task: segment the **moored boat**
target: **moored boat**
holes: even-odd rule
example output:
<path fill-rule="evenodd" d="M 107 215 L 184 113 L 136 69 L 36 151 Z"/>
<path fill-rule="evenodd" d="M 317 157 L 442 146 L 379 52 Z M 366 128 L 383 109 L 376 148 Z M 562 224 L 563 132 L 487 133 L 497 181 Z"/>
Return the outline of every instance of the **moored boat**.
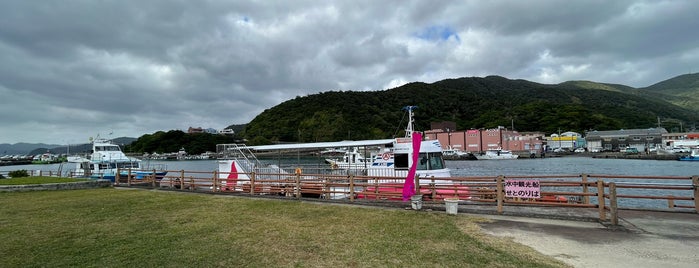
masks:
<path fill-rule="evenodd" d="M 87 158 L 79 156 L 69 157 L 67 162 L 76 163 L 76 168 L 72 175 L 76 177 L 87 177 L 95 179 L 105 179 L 115 181 L 117 173 L 121 176 L 131 176 L 136 179 L 142 179 L 154 175 L 157 179 L 161 179 L 168 172 L 160 168 L 152 169 L 142 166 L 142 160 L 126 156 L 118 145 L 114 144 L 107 140 L 98 138 L 93 141 L 91 155 Z"/>
<path fill-rule="evenodd" d="M 244 186 L 238 178 L 244 173 L 256 173 L 256 183 L 264 179 L 259 175 L 272 173 L 271 169 L 283 174 L 294 175 L 290 172 L 286 172 L 279 167 L 270 167 L 259 162 L 252 152 L 290 150 L 306 150 L 334 148 L 379 148 L 372 157 L 363 157 L 356 149 L 347 154 L 343 161 L 327 160 L 333 169 L 353 169 L 360 172 L 352 172 L 372 179 L 379 187 L 369 187 L 365 190 L 369 191 L 390 192 L 397 191 L 395 185 L 409 179 L 418 178 L 420 186 L 429 184 L 454 186 L 460 196 L 467 198 L 464 194 L 468 192 L 468 187 L 454 184 L 451 178 L 451 171 L 446 167 L 440 142 L 436 140 L 422 140 L 422 134 L 413 131 L 413 105 L 405 108 L 409 118 L 405 137 L 391 139 L 290 144 L 251 146 L 231 144 L 222 144 L 217 146 L 217 151 L 229 159 L 219 161 L 219 178 L 227 181 L 227 188 L 241 190 Z M 278 176 L 270 180 L 278 180 Z M 335 198 L 345 198 L 341 196 Z"/>
<path fill-rule="evenodd" d="M 689 155 L 684 155 L 679 157 L 678 160 L 681 161 L 699 161 L 699 149 L 697 148 L 693 148 L 695 149 L 691 149 L 691 151 Z"/>
<path fill-rule="evenodd" d="M 341 159 L 333 159 L 329 158 L 324 160 L 330 164 L 332 169 L 365 169 L 371 166 L 372 162 L 372 158 L 368 158 L 361 154 L 355 146 L 354 150 L 346 151 Z"/>
<path fill-rule="evenodd" d="M 477 160 L 498 160 L 517 159 L 518 155 L 514 154 L 510 151 L 501 149 L 502 148 L 499 148 L 495 149 L 489 149 L 483 154 L 476 155 Z"/>

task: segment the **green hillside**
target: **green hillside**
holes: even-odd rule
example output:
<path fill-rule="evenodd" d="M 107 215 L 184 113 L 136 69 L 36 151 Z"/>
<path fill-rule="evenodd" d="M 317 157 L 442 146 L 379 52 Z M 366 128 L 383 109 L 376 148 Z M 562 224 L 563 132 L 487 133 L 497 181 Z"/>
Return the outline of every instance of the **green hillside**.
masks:
<path fill-rule="evenodd" d="M 645 88 L 639 89 L 645 92 L 652 96 L 659 98 L 679 106 L 699 112 L 699 73 L 688 74 L 677 76 L 677 77 L 660 82 Z"/>
<path fill-rule="evenodd" d="M 560 129 L 581 132 L 592 129 L 601 130 L 656 127 L 658 117 L 683 122 L 687 125 L 699 122 L 699 113 L 664 101 L 671 98 L 667 94 L 634 89 L 623 85 L 602 84 L 583 81 L 568 82 L 556 85 L 541 84 L 523 80 L 512 80 L 497 76 L 490 76 L 483 78 L 475 77 L 443 80 L 431 84 L 416 82 L 388 90 L 367 92 L 345 91 L 332 91 L 296 98 L 282 103 L 261 113 L 246 126 L 243 135 L 254 143 L 264 143 L 281 141 L 306 142 L 387 138 L 400 135 L 405 123 L 404 112 L 400 109 L 407 105 L 416 105 L 420 107 L 416 112 L 416 129 L 427 130 L 431 122 L 444 121 L 455 121 L 458 129 L 489 128 L 500 126 L 514 127 L 517 131 L 542 131 L 552 134 Z M 652 97 L 655 93 L 663 98 Z"/>

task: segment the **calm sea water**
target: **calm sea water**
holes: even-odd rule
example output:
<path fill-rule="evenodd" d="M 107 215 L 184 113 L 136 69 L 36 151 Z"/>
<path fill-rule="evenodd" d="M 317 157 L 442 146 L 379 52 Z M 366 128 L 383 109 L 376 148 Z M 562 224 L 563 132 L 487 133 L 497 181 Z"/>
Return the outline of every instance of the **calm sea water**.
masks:
<path fill-rule="evenodd" d="M 456 176 L 501 175 L 531 175 L 588 174 L 623 175 L 678 176 L 686 176 L 699 175 L 699 162 L 663 160 L 606 159 L 602 158 L 578 157 L 556 157 L 554 158 L 545 158 L 509 160 L 463 161 L 448 161 L 447 166 L 452 169 L 452 174 Z"/>
<path fill-rule="evenodd" d="M 619 159 L 609 159 L 582 157 L 556 157 L 554 158 L 546 158 L 507 160 L 453 161 L 446 162 L 448 168 L 452 169 L 452 176 L 482 176 L 513 175 L 541 175 L 584 174 L 629 175 L 684 176 L 689 177 L 699 174 L 699 161 L 645 160 Z M 204 171 L 214 171 L 218 168 L 216 160 L 193 160 L 189 161 L 150 161 L 151 164 L 165 164 L 168 170 Z M 50 165 L 32 165 L 0 166 L 0 171 L 9 171 L 22 169 L 29 170 L 58 171 L 62 164 L 52 164 Z M 316 163 L 320 166 L 324 165 L 322 159 L 312 158 L 287 158 L 285 159 L 268 159 L 263 161 L 282 165 L 300 162 L 306 165 Z M 75 168 L 74 164 L 64 163 L 62 167 L 63 172 Z M 149 161 L 144 161 L 147 165 Z"/>
<path fill-rule="evenodd" d="M 452 169 L 452 175 L 456 177 L 475 176 L 494 176 L 503 175 L 507 176 L 526 175 L 566 175 L 589 174 L 612 175 L 678 176 L 689 177 L 699 174 L 699 161 L 643 160 L 619 159 L 606 159 L 583 157 L 557 157 L 555 158 L 545 158 L 509 160 L 452 161 L 447 161 L 447 167 Z M 217 169 L 218 165 L 216 160 L 195 160 L 191 161 L 151 161 L 150 164 L 165 164 L 168 170 L 178 170 L 211 172 Z M 0 166 L 0 171 L 9 171 L 23 169 L 28 170 L 57 171 L 60 167 L 63 173 L 75 168 L 74 164 L 64 163 L 65 164 L 36 165 Z M 667 207 L 667 200 L 629 199 L 621 199 L 619 205 L 625 207 L 644 207 L 663 208 Z M 263 161 L 283 166 L 300 162 L 305 165 L 316 164 L 320 167 L 328 166 L 320 158 L 287 158 L 285 159 L 268 159 Z M 657 190 L 652 195 L 665 195 L 690 196 L 690 191 L 676 192 Z M 650 193 L 632 189 L 620 189 L 620 194 L 635 194 L 646 195 Z M 677 181 L 657 180 L 648 180 L 643 183 L 674 183 Z M 692 204 L 687 201 L 677 201 L 676 204 Z M 684 181 L 676 183 L 691 184 L 691 182 Z M 624 182 L 623 178 L 614 181 Z M 149 161 L 145 161 L 147 165 Z"/>

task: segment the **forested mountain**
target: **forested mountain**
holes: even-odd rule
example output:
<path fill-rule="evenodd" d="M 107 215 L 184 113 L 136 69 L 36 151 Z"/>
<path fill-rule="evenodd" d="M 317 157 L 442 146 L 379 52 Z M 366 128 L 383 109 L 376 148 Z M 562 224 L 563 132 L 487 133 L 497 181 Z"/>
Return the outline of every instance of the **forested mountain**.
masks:
<path fill-rule="evenodd" d="M 209 151 L 215 151 L 216 144 L 235 143 L 235 138 L 231 136 L 227 136 L 215 134 L 203 133 L 189 134 L 179 130 L 171 130 L 166 132 L 160 131 L 150 134 L 143 135 L 131 143 L 125 146 L 124 151 L 128 153 L 132 152 L 165 153 L 177 152 L 183 147 L 188 154 L 200 154 Z"/>
<path fill-rule="evenodd" d="M 676 105 L 699 112 L 699 73 L 689 74 L 681 75 L 671 79 L 663 81 L 642 89 L 640 90 L 654 95 L 651 96 L 656 96 Z"/>
<path fill-rule="evenodd" d="M 254 144 L 274 142 L 306 142 L 387 138 L 400 135 L 405 125 L 404 113 L 401 108 L 408 105 L 417 105 L 416 126 L 417 130 L 428 130 L 430 122 L 455 121 L 458 129 L 483 128 L 493 128 L 499 126 L 513 127 L 519 131 L 541 131 L 553 134 L 560 129 L 565 131 L 606 130 L 657 127 L 659 117 L 665 122 L 684 122 L 685 126 L 699 122 L 699 112 L 668 102 L 676 98 L 655 87 L 636 89 L 628 86 L 580 81 L 568 82 L 555 85 L 540 84 L 524 80 L 512 80 L 497 76 L 489 76 L 484 78 L 475 77 L 443 80 L 431 84 L 416 82 L 388 90 L 367 92 L 345 91 L 332 91 L 296 98 L 282 103 L 261 113 L 246 126 L 244 136 Z M 670 130 L 674 125 L 662 125 Z M 699 80 L 697 76 L 691 76 L 695 81 Z"/>

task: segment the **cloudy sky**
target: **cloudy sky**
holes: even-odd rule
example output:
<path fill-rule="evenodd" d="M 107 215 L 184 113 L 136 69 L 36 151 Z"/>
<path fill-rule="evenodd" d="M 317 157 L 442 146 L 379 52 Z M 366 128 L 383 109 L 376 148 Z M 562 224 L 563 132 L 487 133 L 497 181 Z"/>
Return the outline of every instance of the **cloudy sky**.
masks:
<path fill-rule="evenodd" d="M 186 129 L 190 126 L 219 129 L 229 125 L 247 123 L 263 110 L 295 97 L 331 90 L 383 90 L 414 81 L 433 82 L 448 78 L 495 75 L 544 83 L 558 83 L 570 80 L 588 80 L 642 87 L 679 75 L 699 71 L 699 1 L 520 1 L 429 1 L 425 0 L 269 1 L 184 1 L 0 0 L 0 143 L 37 142 L 60 144 L 87 142 L 89 137 L 136 137 L 161 130 Z"/>

